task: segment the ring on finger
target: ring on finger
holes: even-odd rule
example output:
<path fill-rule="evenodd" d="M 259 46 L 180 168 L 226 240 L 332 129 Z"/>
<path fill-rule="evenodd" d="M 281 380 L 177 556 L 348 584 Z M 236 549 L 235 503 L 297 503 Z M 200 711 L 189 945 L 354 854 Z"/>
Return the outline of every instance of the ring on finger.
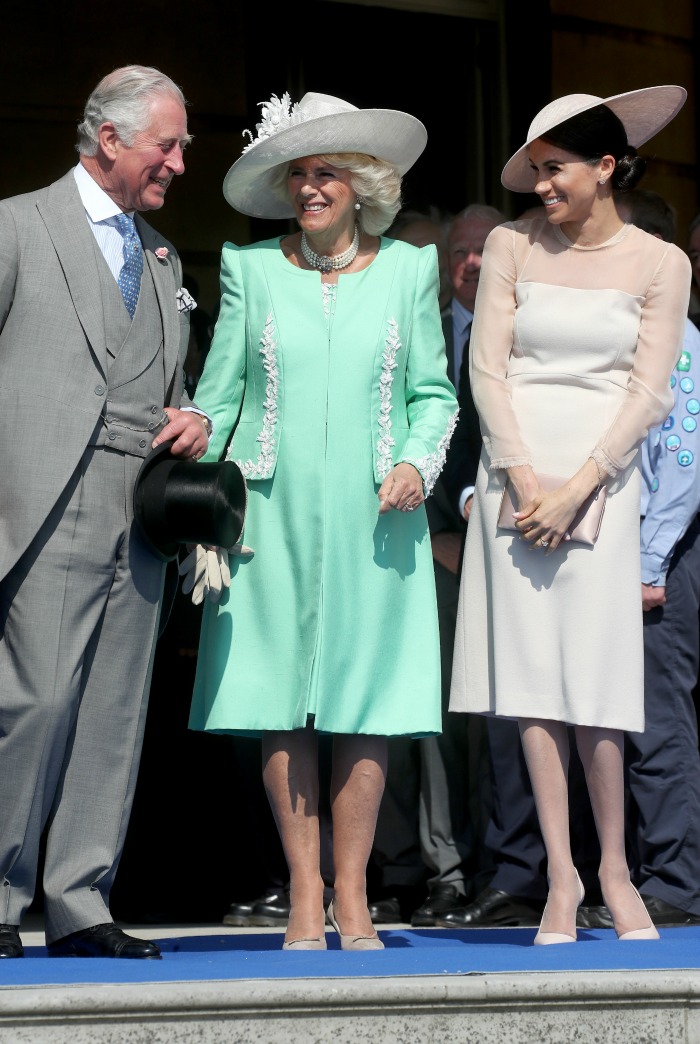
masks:
<path fill-rule="evenodd" d="M 540 539 L 539 543 L 542 548 L 546 549 L 549 545 L 549 541 L 542 539 Z"/>

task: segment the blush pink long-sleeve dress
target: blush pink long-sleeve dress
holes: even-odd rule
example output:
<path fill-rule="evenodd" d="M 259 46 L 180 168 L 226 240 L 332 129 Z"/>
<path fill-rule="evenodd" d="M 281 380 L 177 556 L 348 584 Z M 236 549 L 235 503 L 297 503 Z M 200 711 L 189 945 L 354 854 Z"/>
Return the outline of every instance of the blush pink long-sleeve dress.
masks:
<path fill-rule="evenodd" d="M 540 218 L 503 224 L 491 232 L 484 251 L 471 341 L 470 372 L 484 443 L 464 555 L 456 635 L 450 709 L 509 717 L 531 717 L 635 731 L 644 730 L 642 625 L 639 532 L 640 495 L 638 450 L 649 427 L 663 420 L 671 407 L 670 377 L 681 350 L 690 289 L 690 265 L 683 251 L 628 224 L 603 245 L 585 249 L 569 242 L 560 228 Z M 546 557 L 511 532 L 496 526 L 507 467 L 528 464 L 541 473 L 571 477 L 591 455 L 611 476 L 600 535 L 594 548 L 568 542 Z"/>

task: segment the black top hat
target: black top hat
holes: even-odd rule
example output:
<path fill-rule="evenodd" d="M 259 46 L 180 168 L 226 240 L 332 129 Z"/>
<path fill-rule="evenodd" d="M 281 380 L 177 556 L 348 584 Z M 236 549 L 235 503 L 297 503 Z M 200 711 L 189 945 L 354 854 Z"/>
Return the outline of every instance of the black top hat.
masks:
<path fill-rule="evenodd" d="M 247 503 L 247 486 L 239 467 L 231 460 L 205 463 L 173 457 L 170 453 L 171 441 L 160 445 L 146 457 L 137 477 L 133 498 L 135 520 L 146 543 L 157 557 L 166 562 L 176 558 L 181 544 L 205 544 L 229 549 L 237 542 L 243 530 Z"/>

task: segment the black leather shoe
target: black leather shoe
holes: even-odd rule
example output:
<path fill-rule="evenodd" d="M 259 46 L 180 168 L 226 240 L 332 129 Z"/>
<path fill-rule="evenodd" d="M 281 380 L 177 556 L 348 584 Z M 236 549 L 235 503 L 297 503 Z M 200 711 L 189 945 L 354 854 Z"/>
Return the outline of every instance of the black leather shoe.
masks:
<path fill-rule="evenodd" d="M 24 950 L 20 939 L 18 926 L 4 924 L 0 924 L 0 958 L 20 958 L 24 956 Z"/>
<path fill-rule="evenodd" d="M 458 928 L 507 926 L 538 927 L 546 903 L 523 897 L 515 896 L 500 890 L 487 887 L 476 898 L 473 902 L 436 917 L 435 922 L 437 926 L 448 928 Z"/>
<path fill-rule="evenodd" d="M 258 897 L 247 901 L 232 903 L 228 911 L 223 917 L 222 922 L 224 925 L 238 927 L 250 926 L 250 920 L 255 904 L 262 900 Z"/>
<path fill-rule="evenodd" d="M 610 928 L 614 927 L 611 915 L 605 905 L 592 905 L 590 906 L 580 906 L 577 912 L 576 925 L 580 928 Z"/>
<path fill-rule="evenodd" d="M 129 936 L 111 922 L 94 926 L 85 930 L 79 931 L 48 944 L 47 949 L 50 957 L 94 957 L 148 959 L 161 959 L 160 950 L 153 942 L 139 939 Z"/>
<path fill-rule="evenodd" d="M 272 891 L 267 893 L 254 902 L 248 922 L 249 925 L 259 927 L 287 927 L 291 907 L 289 893 L 282 891 Z"/>
<path fill-rule="evenodd" d="M 451 912 L 464 906 L 465 896 L 458 892 L 457 888 L 451 885 L 437 885 L 431 889 L 425 902 L 415 910 L 411 916 L 411 925 L 415 927 L 428 927 L 435 926 L 437 917 Z"/>
<path fill-rule="evenodd" d="M 643 902 L 655 926 L 661 927 L 700 925 L 700 916 L 685 911 L 669 904 L 657 897 L 642 895 Z"/>
<path fill-rule="evenodd" d="M 232 903 L 221 924 L 227 924 L 232 928 L 246 928 L 253 924 L 251 920 L 256 906 L 265 906 L 271 904 L 278 909 L 280 896 L 286 896 L 287 901 L 285 918 L 289 918 L 289 897 L 284 893 L 277 892 L 277 888 L 271 888 L 262 895 L 241 903 Z M 283 923 L 280 921 L 275 921 L 275 925 Z"/>
<path fill-rule="evenodd" d="M 371 920 L 373 924 L 395 924 L 403 922 L 400 902 L 398 898 L 393 896 L 375 900 L 368 903 L 368 907 Z"/>

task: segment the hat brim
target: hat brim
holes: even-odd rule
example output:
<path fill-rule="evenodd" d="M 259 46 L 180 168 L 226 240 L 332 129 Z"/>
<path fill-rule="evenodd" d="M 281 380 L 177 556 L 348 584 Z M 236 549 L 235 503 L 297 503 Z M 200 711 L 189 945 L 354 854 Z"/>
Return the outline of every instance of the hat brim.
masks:
<path fill-rule="evenodd" d="M 571 95 L 559 100 L 564 103 L 569 99 L 582 99 L 578 104 L 573 100 L 571 105 L 555 108 L 555 103 L 550 103 L 542 113 L 551 107 L 554 112 L 551 119 L 538 124 L 539 113 L 532 122 L 527 140 L 513 155 L 502 169 L 501 181 L 504 187 L 514 192 L 533 192 L 535 178 L 529 162 L 529 147 L 533 141 L 547 133 L 566 120 L 599 105 L 605 105 L 616 114 L 624 126 L 629 144 L 634 148 L 638 148 L 666 126 L 682 108 L 687 96 L 686 89 L 676 85 L 662 85 L 637 90 L 604 98 L 587 95 Z"/>
<path fill-rule="evenodd" d="M 318 154 L 361 153 L 383 160 L 397 167 L 401 175 L 405 174 L 421 155 L 427 143 L 427 129 L 417 118 L 398 110 L 378 109 L 363 109 L 317 117 L 287 128 L 249 147 L 231 167 L 224 178 L 223 190 L 226 200 L 234 209 L 249 216 L 265 218 L 293 218 L 295 213 L 291 202 L 280 198 L 271 190 L 271 175 L 274 168 L 295 159 Z"/>

